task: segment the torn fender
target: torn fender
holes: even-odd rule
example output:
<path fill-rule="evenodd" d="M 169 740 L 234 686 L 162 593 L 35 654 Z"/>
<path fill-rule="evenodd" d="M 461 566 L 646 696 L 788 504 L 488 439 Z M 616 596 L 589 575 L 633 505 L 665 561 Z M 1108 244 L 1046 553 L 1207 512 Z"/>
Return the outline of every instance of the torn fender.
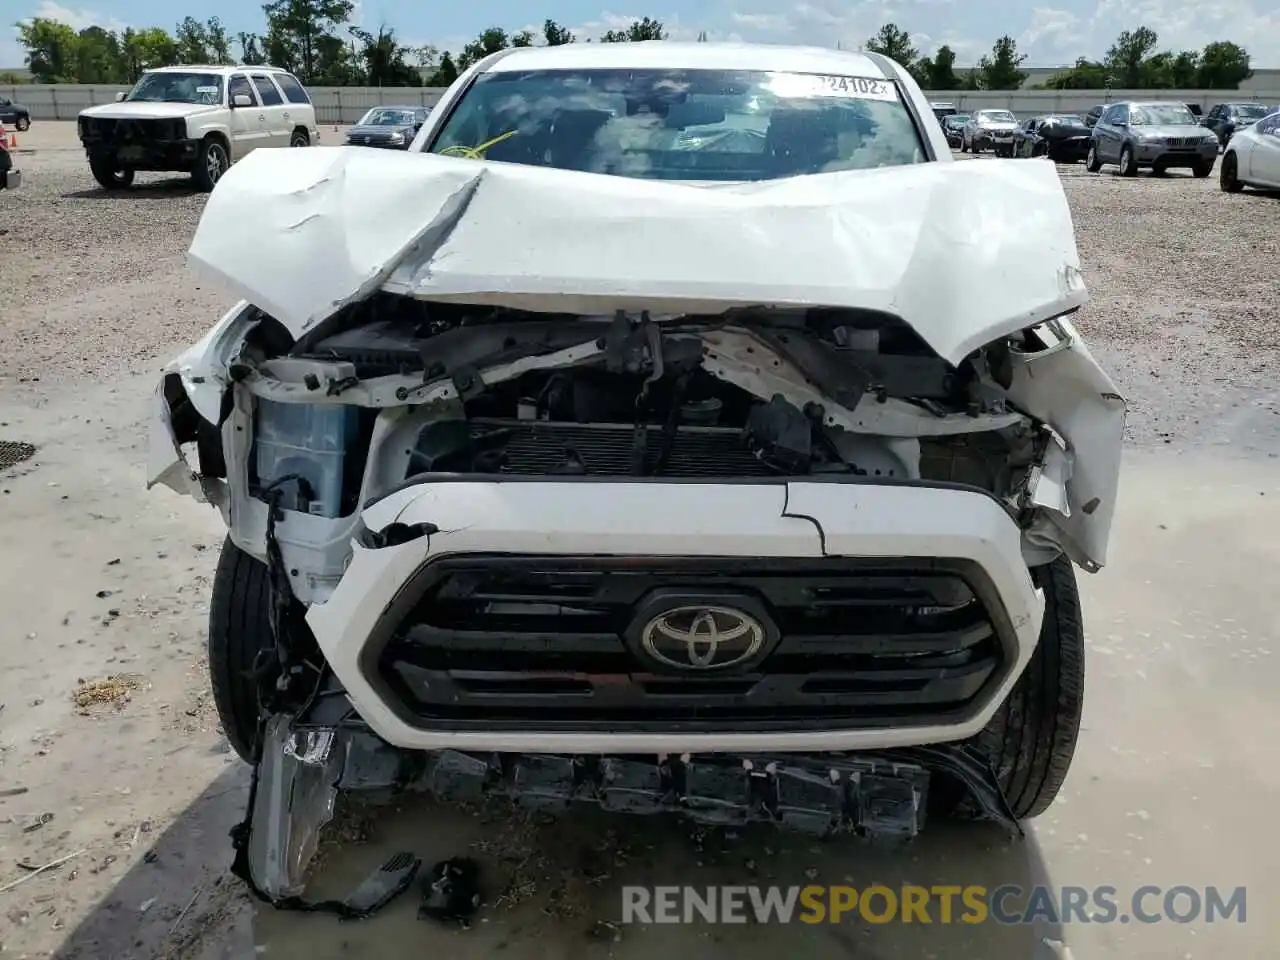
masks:
<path fill-rule="evenodd" d="M 180 445 L 195 438 L 177 436 L 170 402 L 166 392 L 167 383 L 176 376 L 194 410 L 210 424 L 219 425 L 224 396 L 231 384 L 228 368 L 240 349 L 247 334 L 257 321 L 249 304 L 242 300 L 224 315 L 202 338 L 165 365 L 151 402 L 147 467 L 147 489 L 161 484 L 204 503 L 209 499 L 200 480 L 182 452 Z"/>
<path fill-rule="evenodd" d="M 477 302 L 528 310 L 607 315 L 617 309 L 648 310 L 659 317 L 758 305 L 845 307 L 885 312 L 905 320 L 942 357 L 956 364 L 973 349 L 1086 302 L 1069 208 L 1055 168 L 1016 161 L 933 163 L 796 177 L 766 182 L 710 185 L 642 180 L 598 174 L 398 152 L 316 147 L 303 152 L 255 151 L 227 172 L 206 206 L 190 249 L 190 262 L 283 323 L 296 338 L 352 301 L 381 288 L 426 299 Z"/>

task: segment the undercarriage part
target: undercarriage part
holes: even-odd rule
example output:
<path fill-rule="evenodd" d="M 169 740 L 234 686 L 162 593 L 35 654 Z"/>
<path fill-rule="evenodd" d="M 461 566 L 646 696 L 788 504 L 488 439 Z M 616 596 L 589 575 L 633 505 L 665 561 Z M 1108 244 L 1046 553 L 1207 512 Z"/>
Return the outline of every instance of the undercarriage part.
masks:
<path fill-rule="evenodd" d="M 411 758 L 393 751 L 368 734 L 333 728 L 294 728 L 292 715 L 276 714 L 264 726 L 262 757 L 253 770 L 247 819 L 231 831 L 236 854 L 231 871 L 243 880 L 258 898 L 280 909 L 330 913 L 345 919 L 359 919 L 372 914 L 411 886 L 422 861 L 409 853 L 398 853 L 369 876 L 344 900 L 306 901 L 302 896 L 307 868 L 316 851 L 322 830 L 333 818 L 339 790 L 395 789 L 407 782 L 406 771 L 412 767 Z"/>
<path fill-rule="evenodd" d="M 265 724 L 263 756 L 254 771 L 246 820 L 231 832 L 237 853 L 233 869 L 258 898 L 280 909 L 334 913 L 349 920 L 368 915 L 408 887 L 421 864 L 411 853 L 398 853 L 344 901 L 308 901 L 302 898 L 306 872 L 324 826 L 331 821 L 340 791 L 388 794 L 424 790 L 445 801 L 474 801 L 487 796 L 506 796 L 519 805 L 545 811 L 567 811 L 583 803 L 619 813 L 677 815 L 706 825 L 735 826 L 758 822 L 817 836 L 850 833 L 869 839 L 908 840 L 918 835 L 925 823 L 931 776 L 944 775 L 966 790 L 980 816 L 999 823 L 1021 837 L 1021 828 L 1004 800 L 994 772 L 970 746 L 951 744 L 863 754 L 729 755 L 671 757 L 478 754 L 448 750 L 433 754 L 414 754 L 385 744 L 356 722 L 324 727 L 296 724 L 293 715 L 277 714 Z M 423 879 L 425 900 L 440 915 L 466 914 L 449 895 L 455 881 L 463 894 L 474 886 L 467 870 L 438 872 Z"/>

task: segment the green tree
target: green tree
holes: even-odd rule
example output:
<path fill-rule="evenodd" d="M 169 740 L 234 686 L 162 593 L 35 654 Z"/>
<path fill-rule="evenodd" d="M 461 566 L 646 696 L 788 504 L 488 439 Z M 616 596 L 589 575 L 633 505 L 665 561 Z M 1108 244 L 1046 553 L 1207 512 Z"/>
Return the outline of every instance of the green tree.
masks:
<path fill-rule="evenodd" d="M 1037 86 L 1041 89 L 1069 90 L 1074 89 L 1104 89 L 1110 76 L 1108 68 L 1104 64 L 1079 57 L 1074 66 L 1053 76 Z"/>
<path fill-rule="evenodd" d="M 625 30 L 612 30 L 608 31 L 600 37 L 600 42 L 636 42 L 650 40 L 666 40 L 667 36 L 663 23 L 647 16 L 640 20 L 633 21 Z"/>
<path fill-rule="evenodd" d="M 545 44 L 549 46 L 562 45 L 574 42 L 574 37 L 571 31 L 554 20 L 545 19 L 543 29 L 543 36 Z"/>
<path fill-rule="evenodd" d="M 1167 67 L 1169 86 L 1176 89 L 1188 89 L 1196 86 L 1199 73 L 1200 59 L 1200 54 L 1194 51 L 1183 51 L 1176 54 L 1171 55 Z"/>
<path fill-rule="evenodd" d="M 26 48 L 26 63 L 36 82 L 45 84 L 75 82 L 76 77 L 79 37 L 69 25 L 51 19 L 37 17 L 17 23 L 20 43 Z"/>
<path fill-rule="evenodd" d="M 1148 61 L 1158 46 L 1158 33 L 1145 26 L 1141 26 L 1134 30 L 1122 32 L 1106 53 L 1104 62 L 1110 71 L 1114 86 L 1123 89 L 1141 89 L 1148 85 L 1153 76 Z"/>
<path fill-rule="evenodd" d="M 116 34 L 97 26 L 89 26 L 79 32 L 75 49 L 75 63 L 74 76 L 77 83 L 119 83 L 125 81 L 128 75 L 119 39 Z"/>
<path fill-rule="evenodd" d="M 511 47 L 533 47 L 535 38 L 534 35 L 530 30 L 524 30 L 515 34 L 511 39 Z"/>
<path fill-rule="evenodd" d="M 237 42 L 240 46 L 241 50 L 240 62 L 249 65 L 261 65 L 265 63 L 266 59 L 261 47 L 261 38 L 256 34 L 240 31 L 237 35 Z"/>
<path fill-rule="evenodd" d="M 146 69 L 177 64 L 181 60 L 177 43 L 163 28 L 151 27 L 138 30 L 126 29 L 121 36 L 121 45 L 128 75 L 126 79 L 130 82 L 135 82 L 142 71 Z"/>
<path fill-rule="evenodd" d="M 219 64 L 231 64 L 235 61 L 230 52 L 230 40 L 225 28 L 217 16 L 212 16 L 206 22 L 205 27 L 208 46 L 212 62 Z"/>
<path fill-rule="evenodd" d="M 918 51 L 912 44 L 909 33 L 891 22 L 882 26 L 875 36 L 868 39 L 865 44 L 866 51 L 884 56 L 908 68 L 916 64 L 920 58 Z"/>
<path fill-rule="evenodd" d="M 1029 75 L 1018 67 L 1026 60 L 1026 55 L 1017 53 L 1016 41 L 1006 35 L 999 38 L 993 46 L 991 55 L 981 57 L 977 68 L 978 78 L 982 89 L 991 90 L 1017 90 Z"/>
<path fill-rule="evenodd" d="M 421 71 L 407 62 L 406 57 L 414 56 L 415 52 L 399 43 L 393 29 L 385 26 L 380 26 L 376 34 L 353 26 L 350 31 L 357 42 L 357 57 L 362 67 L 363 81 L 372 86 L 421 85 Z"/>
<path fill-rule="evenodd" d="M 322 72 L 332 75 L 339 60 L 350 60 L 349 46 L 333 35 L 339 28 L 347 23 L 354 8 L 352 0 L 271 0 L 263 6 L 268 28 L 266 51 L 268 59 L 277 65 L 294 67 L 305 83 L 317 82 Z M 345 51 L 341 57 L 337 56 L 339 46 Z"/>
<path fill-rule="evenodd" d="M 916 71 L 919 75 L 919 81 L 924 89 L 931 91 L 948 91 L 960 89 L 962 80 L 956 74 L 954 69 L 955 53 L 949 46 L 944 44 L 938 48 L 933 57 L 921 57 L 916 66 Z"/>
<path fill-rule="evenodd" d="M 1239 84 L 1253 75 L 1250 65 L 1250 57 L 1246 50 L 1235 43 L 1224 41 L 1208 43 L 1201 54 L 1197 70 L 1196 86 L 1206 89 L 1237 89 Z"/>
<path fill-rule="evenodd" d="M 432 87 L 446 87 L 450 85 L 457 79 L 459 72 L 457 66 L 450 53 L 446 51 L 441 57 L 433 73 L 426 78 L 425 85 Z"/>
<path fill-rule="evenodd" d="M 188 15 L 177 26 L 174 37 L 179 49 L 179 55 L 181 62 L 189 64 L 203 64 L 212 62 L 208 32 L 205 25 Z"/>
<path fill-rule="evenodd" d="M 511 45 L 508 35 L 504 29 L 494 26 L 482 31 L 479 36 L 464 47 L 457 59 L 457 67 L 459 71 L 464 70 L 489 55 L 507 48 Z"/>

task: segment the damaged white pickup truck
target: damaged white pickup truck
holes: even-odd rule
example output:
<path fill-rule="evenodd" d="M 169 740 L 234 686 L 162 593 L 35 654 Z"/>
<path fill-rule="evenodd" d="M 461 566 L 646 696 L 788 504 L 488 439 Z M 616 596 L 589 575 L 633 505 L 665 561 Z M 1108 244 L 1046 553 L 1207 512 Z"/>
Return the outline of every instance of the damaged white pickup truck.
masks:
<path fill-rule="evenodd" d="M 155 398 L 150 480 L 217 505 L 230 529 L 213 589 L 209 650 L 214 694 L 229 741 L 256 769 L 251 814 L 238 836 L 241 874 L 276 904 L 299 903 L 305 864 L 339 790 L 425 788 L 447 797 L 504 790 L 525 803 L 678 813 L 721 824 L 763 819 L 803 830 L 915 835 L 927 810 L 965 810 L 1015 824 L 1044 810 L 1062 785 L 1075 745 L 1083 692 L 1083 633 L 1074 571 L 1103 565 L 1117 492 L 1125 404 L 1068 319 L 1086 299 L 1067 202 L 1053 165 L 955 161 L 920 89 L 898 65 L 878 56 L 823 50 L 661 42 L 514 50 L 480 61 L 449 90 L 407 153 L 332 148 L 256 152 L 230 170 L 209 199 L 189 259 L 245 298 L 165 372 Z M 375 882 L 340 908 L 357 915 L 390 894 Z M 393 886 L 418 867 L 409 857 L 383 877 Z"/>

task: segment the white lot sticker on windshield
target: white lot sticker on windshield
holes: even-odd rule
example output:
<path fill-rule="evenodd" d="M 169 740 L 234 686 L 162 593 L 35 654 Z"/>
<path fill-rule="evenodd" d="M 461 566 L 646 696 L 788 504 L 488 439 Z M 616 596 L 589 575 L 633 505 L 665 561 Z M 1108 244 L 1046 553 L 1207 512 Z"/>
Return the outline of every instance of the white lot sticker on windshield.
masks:
<path fill-rule="evenodd" d="M 895 85 L 885 79 L 838 75 L 794 74 L 772 76 L 767 85 L 771 93 L 784 98 L 847 98 L 892 101 L 898 101 L 898 93 Z"/>
<path fill-rule="evenodd" d="M 200 86 L 196 88 L 196 93 L 207 94 L 215 94 L 219 92 L 219 87 L 215 85 L 213 86 Z"/>

